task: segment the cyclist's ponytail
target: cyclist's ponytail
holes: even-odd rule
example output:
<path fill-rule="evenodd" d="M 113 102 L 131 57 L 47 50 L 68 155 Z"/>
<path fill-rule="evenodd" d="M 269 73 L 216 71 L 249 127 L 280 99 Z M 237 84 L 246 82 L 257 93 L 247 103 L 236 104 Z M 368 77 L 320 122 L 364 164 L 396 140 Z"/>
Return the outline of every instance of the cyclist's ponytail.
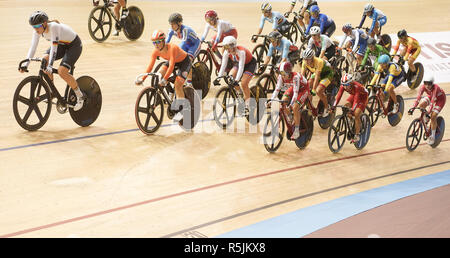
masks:
<path fill-rule="evenodd" d="M 48 21 L 48 23 L 52 22 L 56 22 L 56 23 L 60 24 L 60 22 L 58 20 L 54 19 L 55 20 Z"/>

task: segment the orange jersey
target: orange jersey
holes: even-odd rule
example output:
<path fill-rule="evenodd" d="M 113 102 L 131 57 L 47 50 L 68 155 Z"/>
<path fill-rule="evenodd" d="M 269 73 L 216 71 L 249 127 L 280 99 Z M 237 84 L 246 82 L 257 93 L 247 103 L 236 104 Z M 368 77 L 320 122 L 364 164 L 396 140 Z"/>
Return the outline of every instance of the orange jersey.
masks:
<path fill-rule="evenodd" d="M 413 50 L 417 49 L 421 49 L 420 48 L 419 42 L 415 39 L 411 37 L 408 37 L 406 41 L 406 42 L 399 40 L 398 40 L 396 45 L 393 49 L 395 50 L 395 54 L 397 52 L 400 46 L 400 44 L 407 48 L 407 53 L 410 54 Z"/>
<path fill-rule="evenodd" d="M 170 77 L 173 71 L 175 64 L 180 62 L 184 60 L 187 56 L 187 53 L 178 46 L 171 43 L 166 43 L 167 49 L 168 50 L 164 51 L 165 47 L 162 52 L 156 48 L 152 51 L 151 58 L 149 66 L 147 68 L 146 73 L 150 73 L 153 68 L 154 65 L 157 57 L 161 57 L 169 61 L 169 66 L 165 75 L 164 78 L 166 80 Z"/>

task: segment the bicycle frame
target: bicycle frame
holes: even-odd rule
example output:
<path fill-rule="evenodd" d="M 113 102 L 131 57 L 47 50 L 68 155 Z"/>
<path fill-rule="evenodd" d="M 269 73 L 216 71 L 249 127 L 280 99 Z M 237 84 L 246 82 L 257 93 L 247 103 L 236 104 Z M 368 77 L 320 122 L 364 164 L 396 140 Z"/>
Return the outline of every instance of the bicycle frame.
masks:
<path fill-rule="evenodd" d="M 287 105 L 286 107 L 287 102 L 286 101 L 278 100 L 274 99 L 276 100 L 270 100 L 271 102 L 274 101 L 281 103 L 280 109 L 279 112 L 281 118 L 286 125 L 287 127 L 287 132 L 291 135 L 293 134 L 294 130 L 295 123 L 293 118 L 292 120 L 288 118 L 286 113 L 288 112 L 290 113 L 291 111 L 287 109 Z M 303 126 L 303 129 L 299 129 L 299 132 L 302 133 L 306 132 L 308 127 L 305 120 L 304 119 L 303 120 L 301 114 L 300 117 L 300 124 L 304 125 Z M 299 112 L 301 113 L 305 104 L 304 104 L 300 107 Z"/>
<path fill-rule="evenodd" d="M 108 12 L 117 23 L 121 22 L 119 20 L 115 15 L 113 11 L 111 11 L 110 7 L 111 7 L 115 4 L 117 4 L 117 2 L 115 3 L 114 1 L 108 0 L 103 0 L 104 4 L 102 8 L 105 12 Z M 95 5 L 96 7 L 95 0 L 93 0 L 94 7 Z M 101 18 L 102 21 L 103 19 L 103 17 L 99 17 Z"/>
<path fill-rule="evenodd" d="M 218 62 L 216 58 L 218 58 L 212 50 L 212 43 L 208 41 L 204 41 L 202 42 L 207 44 L 206 52 L 207 51 L 215 67 L 218 73 L 221 67 L 221 63 Z"/>

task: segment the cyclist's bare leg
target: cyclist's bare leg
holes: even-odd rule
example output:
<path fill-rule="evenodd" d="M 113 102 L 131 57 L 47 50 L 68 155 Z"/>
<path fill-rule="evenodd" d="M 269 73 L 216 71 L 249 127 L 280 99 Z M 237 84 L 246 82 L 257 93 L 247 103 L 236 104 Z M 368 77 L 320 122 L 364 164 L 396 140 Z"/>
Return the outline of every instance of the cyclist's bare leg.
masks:
<path fill-rule="evenodd" d="M 59 76 L 74 90 L 75 90 L 78 88 L 78 84 L 75 79 L 70 73 L 69 69 L 67 67 L 63 66 L 59 66 L 58 71 Z"/>
<path fill-rule="evenodd" d="M 294 121 L 294 125 L 298 127 L 300 124 L 300 106 L 297 101 L 293 104 Z"/>
<path fill-rule="evenodd" d="M 326 96 L 324 92 L 325 92 L 326 87 L 323 86 L 325 85 L 319 84 L 316 90 L 317 94 L 317 95 L 323 103 L 326 110 L 327 107 L 328 109 L 328 101 Z"/>
<path fill-rule="evenodd" d="M 361 123 L 361 119 L 360 119 L 362 112 L 360 108 L 357 108 L 354 113 L 355 115 L 355 134 L 359 134 L 360 133 Z"/>
<path fill-rule="evenodd" d="M 185 79 L 184 79 L 181 77 L 177 76 L 174 85 L 175 89 L 175 93 L 177 97 L 177 99 L 184 99 L 185 97 L 183 88 L 184 86 Z"/>
<path fill-rule="evenodd" d="M 431 115 L 431 128 L 432 130 L 436 130 L 437 126 L 437 118 L 438 114 L 436 112 L 432 112 Z"/>
<path fill-rule="evenodd" d="M 253 76 L 244 73 L 241 79 L 241 85 L 243 92 L 245 101 L 249 100 L 250 98 L 250 94 L 249 83 Z"/>
<path fill-rule="evenodd" d="M 414 57 L 410 56 L 408 60 L 408 64 L 409 68 L 412 73 L 416 73 L 416 69 L 414 65 L 415 59 Z"/>

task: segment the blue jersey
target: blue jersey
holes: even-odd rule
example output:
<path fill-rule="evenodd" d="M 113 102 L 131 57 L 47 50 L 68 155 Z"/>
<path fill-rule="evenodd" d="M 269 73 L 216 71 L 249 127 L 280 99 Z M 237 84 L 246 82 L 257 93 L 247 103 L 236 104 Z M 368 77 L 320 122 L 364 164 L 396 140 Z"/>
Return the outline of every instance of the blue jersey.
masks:
<path fill-rule="evenodd" d="M 386 23 L 387 19 L 387 17 L 381 10 L 374 8 L 370 17 L 373 21 L 369 31 L 369 35 L 373 30 L 377 21 L 381 24 L 379 25 L 382 26 Z M 363 15 L 363 17 L 359 27 L 363 27 L 362 26 L 366 18 L 366 15 Z"/>
<path fill-rule="evenodd" d="M 166 39 L 166 43 L 170 42 L 173 35 L 177 37 L 183 41 L 179 45 L 181 49 L 182 49 L 190 55 L 195 58 L 200 50 L 201 45 L 201 41 L 200 40 L 193 29 L 188 26 L 184 25 L 181 25 L 181 28 L 179 33 L 171 29 L 169 31 L 168 36 Z"/>
<path fill-rule="evenodd" d="M 270 43 L 269 48 L 267 55 L 267 56 L 271 57 L 273 53 L 274 49 L 282 53 L 282 58 L 288 58 L 288 55 L 290 51 L 290 46 L 293 45 L 289 40 L 283 37 L 281 40 L 281 42 L 278 47 L 274 47 L 272 43 Z"/>
<path fill-rule="evenodd" d="M 306 36 L 307 34 L 308 36 L 310 29 L 315 22 L 320 24 L 321 35 L 322 33 L 323 35 L 325 31 L 333 22 L 333 20 L 331 18 L 324 14 L 320 13 L 318 18 L 317 19 L 311 16 L 309 24 L 305 32 Z"/>
<path fill-rule="evenodd" d="M 263 29 L 264 25 L 264 24 L 266 20 L 273 24 L 273 28 L 274 30 L 279 28 L 280 25 L 285 23 L 287 21 L 285 17 L 280 13 L 275 11 L 272 11 L 272 16 L 271 18 L 265 17 L 263 14 L 260 21 L 260 29 Z"/>

